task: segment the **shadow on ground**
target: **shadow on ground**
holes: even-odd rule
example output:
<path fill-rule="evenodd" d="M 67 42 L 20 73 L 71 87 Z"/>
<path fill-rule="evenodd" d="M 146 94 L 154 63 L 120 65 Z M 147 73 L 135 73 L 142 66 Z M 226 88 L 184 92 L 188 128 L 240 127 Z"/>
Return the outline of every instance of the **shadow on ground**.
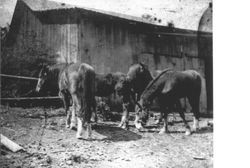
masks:
<path fill-rule="evenodd" d="M 96 132 L 106 137 L 108 137 L 104 139 L 110 140 L 114 142 L 121 141 L 131 141 L 138 140 L 142 138 L 142 136 L 135 133 L 131 131 L 127 130 L 125 130 L 114 125 L 100 124 L 96 124 L 98 125 L 94 125 L 93 128 Z"/>

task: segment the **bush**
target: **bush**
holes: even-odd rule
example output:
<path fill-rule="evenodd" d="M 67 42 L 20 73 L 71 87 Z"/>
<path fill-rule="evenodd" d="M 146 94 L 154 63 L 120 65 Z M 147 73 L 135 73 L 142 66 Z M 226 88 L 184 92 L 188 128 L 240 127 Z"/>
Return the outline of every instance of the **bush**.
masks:
<path fill-rule="evenodd" d="M 23 49 L 19 50 L 10 47 L 8 48 L 4 46 L 3 47 L 1 53 L 2 51 L 1 68 L 1 73 L 4 74 L 23 76 L 34 77 L 38 77 L 38 75 L 40 68 L 41 63 L 46 63 L 51 64 L 55 63 L 54 61 L 55 55 L 49 54 L 50 53 L 49 49 L 45 49 L 42 45 L 36 45 L 40 43 L 33 42 L 31 46 L 25 46 L 25 45 L 21 47 Z M 33 80 L 19 79 L 12 78 L 2 77 L 1 84 L 1 97 L 20 97 L 31 90 L 35 88 L 37 81 Z"/>

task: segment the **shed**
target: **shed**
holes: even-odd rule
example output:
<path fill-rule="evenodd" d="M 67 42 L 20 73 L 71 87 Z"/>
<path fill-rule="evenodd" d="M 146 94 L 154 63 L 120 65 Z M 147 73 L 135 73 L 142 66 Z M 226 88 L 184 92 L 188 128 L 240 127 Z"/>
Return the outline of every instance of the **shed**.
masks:
<path fill-rule="evenodd" d="M 77 62 L 79 61 L 88 63 L 92 65 L 98 73 L 104 73 L 120 71 L 126 73 L 130 65 L 137 62 L 142 61 L 149 65 L 151 71 L 164 69 L 170 67 L 179 70 L 190 69 L 194 69 L 201 73 L 205 81 L 205 69 L 206 69 L 204 56 L 198 53 L 197 31 L 188 29 L 188 22 L 186 29 L 175 27 L 174 21 L 165 26 L 153 23 L 141 17 L 130 16 L 123 14 L 78 6 L 46 0 L 18 0 L 16 6 L 10 27 L 10 31 L 7 37 L 7 46 L 11 47 L 17 53 L 25 49 L 40 48 L 48 53 L 50 61 L 54 63 L 65 62 Z M 201 104 L 201 111 L 206 111 L 206 91 L 205 86 L 206 82 L 204 82 Z M 212 33 L 203 32 L 203 36 L 212 39 Z M 200 17 L 202 13 L 196 16 Z"/>

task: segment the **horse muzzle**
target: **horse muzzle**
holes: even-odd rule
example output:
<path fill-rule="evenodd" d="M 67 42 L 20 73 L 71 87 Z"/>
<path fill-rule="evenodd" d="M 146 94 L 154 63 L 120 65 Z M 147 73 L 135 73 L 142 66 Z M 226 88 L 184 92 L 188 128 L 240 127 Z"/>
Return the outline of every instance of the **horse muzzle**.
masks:
<path fill-rule="evenodd" d="M 37 92 L 39 92 L 41 89 L 42 88 L 37 86 L 35 90 Z"/>

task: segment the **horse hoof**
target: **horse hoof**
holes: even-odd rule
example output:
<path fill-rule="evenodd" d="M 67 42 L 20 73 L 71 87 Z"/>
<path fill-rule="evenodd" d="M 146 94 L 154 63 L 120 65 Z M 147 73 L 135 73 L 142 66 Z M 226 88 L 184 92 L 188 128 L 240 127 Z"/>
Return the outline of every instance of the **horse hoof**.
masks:
<path fill-rule="evenodd" d="M 92 140 L 92 136 L 88 136 L 87 140 L 88 138 L 88 140 Z"/>
<path fill-rule="evenodd" d="M 160 120 L 156 120 L 155 123 L 157 125 L 161 123 L 161 121 Z"/>
<path fill-rule="evenodd" d="M 165 130 L 160 130 L 159 134 L 162 135 L 162 134 L 166 134 L 168 132 Z"/>
<path fill-rule="evenodd" d="M 191 131 L 189 130 L 188 129 L 185 133 L 186 137 L 187 136 L 191 135 Z"/>
<path fill-rule="evenodd" d="M 121 128 L 122 128 L 123 124 L 124 123 L 121 123 L 117 126 Z"/>
<path fill-rule="evenodd" d="M 192 132 L 193 131 L 194 132 L 198 132 L 199 128 L 193 128 Z"/>
<path fill-rule="evenodd" d="M 124 124 L 121 128 L 125 130 L 128 130 L 128 126 L 127 126 Z"/>
<path fill-rule="evenodd" d="M 70 125 L 70 129 L 73 130 L 77 129 L 76 128 L 76 125 Z"/>
<path fill-rule="evenodd" d="M 70 128 L 70 125 L 67 125 L 64 127 L 69 128 Z"/>
<path fill-rule="evenodd" d="M 79 139 L 83 139 L 83 136 L 79 135 L 76 135 L 76 138 Z"/>
<path fill-rule="evenodd" d="M 137 128 L 139 131 L 143 128 L 141 123 L 135 123 L 136 130 Z"/>

